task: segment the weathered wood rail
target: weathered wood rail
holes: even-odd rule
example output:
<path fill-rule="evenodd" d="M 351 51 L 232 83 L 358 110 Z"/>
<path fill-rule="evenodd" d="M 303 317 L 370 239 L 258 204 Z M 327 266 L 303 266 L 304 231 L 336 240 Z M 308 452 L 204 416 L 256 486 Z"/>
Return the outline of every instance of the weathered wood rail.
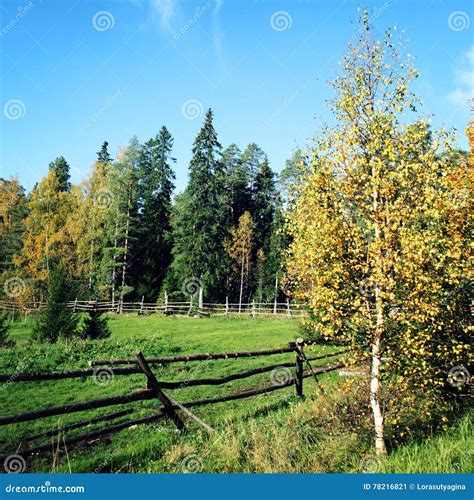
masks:
<path fill-rule="evenodd" d="M 0 375 L 0 382 L 12 383 L 59 380 L 96 376 L 100 370 L 109 370 L 112 375 L 129 375 L 140 374 L 146 376 L 147 388 L 109 397 L 39 409 L 0 417 L 0 426 L 3 426 L 45 418 L 120 405 L 128 405 L 135 402 L 158 399 L 163 407 L 158 413 L 117 423 L 112 421 L 135 412 L 133 408 L 128 407 L 119 411 L 69 424 L 60 429 L 25 437 L 28 443 L 37 439 L 56 436 L 60 433 L 65 434 L 61 440 L 61 446 L 69 446 L 73 444 L 98 438 L 129 427 L 155 422 L 166 417 L 172 421 L 180 431 L 186 431 L 186 424 L 180 413 L 202 426 L 209 433 L 213 432 L 212 428 L 188 409 L 252 397 L 282 389 L 295 385 L 298 397 L 303 397 L 303 380 L 308 377 L 313 377 L 342 368 L 344 364 L 340 362 L 313 368 L 308 362 L 332 358 L 348 352 L 347 349 L 308 358 L 304 355 L 303 348 L 313 342 L 300 340 L 285 347 L 258 351 L 221 353 L 152 358 L 145 358 L 139 351 L 134 359 L 108 360 L 95 360 L 88 364 L 94 368 L 64 372 L 42 373 L 20 373 L 8 375 Z M 149 367 L 153 364 L 164 365 L 173 363 L 276 355 L 295 352 L 295 361 L 269 365 L 214 378 L 198 378 L 179 381 L 160 381 Z M 273 371 L 274 370 L 286 370 L 284 380 L 269 385 L 243 390 L 222 396 L 181 403 L 177 402 L 163 391 L 208 385 L 215 386 Z M 51 442 L 35 445 L 16 452 L 24 456 L 44 451 L 51 451 L 52 447 Z M 69 435 L 71 431 L 101 422 L 113 422 L 106 427 L 72 436 Z M 305 362 L 310 369 L 304 369 Z"/>
<path fill-rule="evenodd" d="M 300 318 L 305 315 L 307 306 L 303 304 L 284 302 L 263 303 L 253 302 L 237 304 L 227 302 L 223 304 L 213 303 L 197 303 L 193 301 L 170 301 L 150 303 L 142 301 L 138 302 L 116 301 L 84 301 L 76 300 L 67 302 L 68 308 L 75 312 L 83 312 L 98 311 L 106 313 L 124 314 L 128 313 L 147 314 L 157 314 L 187 316 L 193 314 L 214 316 L 244 315 L 253 317 L 264 316 L 273 316 L 291 318 Z M 34 302 L 22 303 L 15 301 L 0 301 L 0 312 L 8 313 L 33 314 L 40 312 L 46 305 L 41 302 Z"/>

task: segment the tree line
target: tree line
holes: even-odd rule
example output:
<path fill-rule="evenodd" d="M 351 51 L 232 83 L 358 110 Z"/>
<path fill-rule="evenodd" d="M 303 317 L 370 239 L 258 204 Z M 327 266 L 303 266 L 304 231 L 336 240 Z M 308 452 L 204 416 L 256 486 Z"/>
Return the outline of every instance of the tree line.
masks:
<path fill-rule="evenodd" d="M 283 294 L 278 284 L 281 280 L 282 257 L 286 244 L 283 234 L 283 205 L 277 176 L 270 166 L 267 155 L 257 144 L 251 143 L 242 151 L 234 143 L 224 149 L 219 142 L 213 122 L 213 113 L 210 108 L 193 144 L 188 183 L 183 192 L 175 195 L 175 179 L 172 135 L 164 125 L 154 137 L 141 144 L 135 136 L 119 153 L 116 159 L 112 158 L 106 141 L 102 144 L 88 178 L 76 185 L 70 183 L 70 166 L 62 155 L 49 164 L 48 174 L 27 194 L 16 178 L 0 180 L 1 225 L 0 230 L 3 293 L 20 301 L 43 301 L 47 296 L 52 271 L 58 266 L 72 279 L 74 294 L 86 300 L 158 300 L 166 289 L 171 299 L 186 300 L 200 287 L 204 288 L 206 301 L 224 302 L 227 296 L 231 302 L 256 300 L 260 302 L 273 300 L 276 294 Z"/>

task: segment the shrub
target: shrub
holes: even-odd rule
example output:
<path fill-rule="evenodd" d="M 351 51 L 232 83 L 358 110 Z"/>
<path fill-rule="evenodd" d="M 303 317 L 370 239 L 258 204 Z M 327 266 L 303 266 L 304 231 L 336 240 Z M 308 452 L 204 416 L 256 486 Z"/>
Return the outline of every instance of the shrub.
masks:
<path fill-rule="evenodd" d="M 33 328 L 32 336 L 36 340 L 43 342 L 55 342 L 61 338 L 67 338 L 76 334 L 78 317 L 67 308 L 67 302 L 72 298 L 73 284 L 63 268 L 57 265 L 51 276 L 49 284 L 49 294 L 45 309 L 39 316 L 37 321 Z"/>
<path fill-rule="evenodd" d="M 4 315 L 0 315 L 0 347 L 13 347 L 16 343 L 8 337 L 8 331 L 10 327 L 7 321 L 7 317 Z"/>
<path fill-rule="evenodd" d="M 86 318 L 84 322 L 83 328 L 81 332 L 81 337 L 85 339 L 102 339 L 110 337 L 111 333 L 108 324 L 108 316 L 102 316 L 102 312 L 94 310 L 89 312 L 89 317 Z"/>

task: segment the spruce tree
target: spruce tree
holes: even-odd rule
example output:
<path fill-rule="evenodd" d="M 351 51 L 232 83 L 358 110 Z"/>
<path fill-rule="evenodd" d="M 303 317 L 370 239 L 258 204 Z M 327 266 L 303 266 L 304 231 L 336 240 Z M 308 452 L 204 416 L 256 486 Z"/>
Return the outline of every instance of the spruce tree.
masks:
<path fill-rule="evenodd" d="M 40 314 L 33 328 L 32 334 L 34 339 L 43 342 L 55 342 L 62 338 L 67 338 L 72 336 L 76 333 L 77 325 L 77 316 L 69 310 L 67 306 L 67 302 L 73 299 L 74 285 L 71 279 L 65 270 L 61 265 L 57 265 L 52 272 L 49 283 L 48 292 L 49 293 L 45 308 Z"/>
<path fill-rule="evenodd" d="M 225 181 L 221 158 L 221 148 L 213 123 L 213 114 L 210 108 L 206 114 L 204 124 L 194 142 L 189 171 L 189 182 L 177 205 L 174 227 L 175 231 L 175 238 L 173 270 L 181 284 L 188 278 L 197 278 L 205 289 L 206 297 L 221 300 L 225 295 L 225 283 L 228 265 L 223 244 L 226 234 L 226 212 L 223 208 L 225 197 Z"/>
<path fill-rule="evenodd" d="M 100 151 L 97 152 L 97 161 L 103 164 L 104 165 L 109 165 L 113 162 L 113 158 L 111 156 L 108 151 L 108 142 L 104 141 L 101 147 Z"/>
<path fill-rule="evenodd" d="M 13 347 L 15 344 L 15 342 L 8 338 L 8 331 L 10 326 L 8 323 L 8 319 L 6 315 L 0 314 L 0 347 Z"/>
<path fill-rule="evenodd" d="M 275 176 L 269 165 L 268 159 L 265 154 L 262 162 L 259 165 L 254 180 L 252 192 L 252 216 L 255 226 L 255 233 L 256 239 L 260 242 L 261 246 L 266 246 L 271 232 L 271 228 L 274 217 L 276 207 L 277 195 Z"/>
<path fill-rule="evenodd" d="M 171 228 L 171 209 L 175 175 L 171 165 L 176 161 L 172 156 L 173 139 L 167 128 L 164 125 L 156 136 L 145 143 L 140 152 L 138 163 L 139 184 L 138 217 L 138 227 L 135 249 L 138 257 L 132 271 L 136 280 L 136 295 L 152 300 L 157 299 L 165 273 L 171 262 L 172 237 Z"/>
<path fill-rule="evenodd" d="M 69 181 L 70 177 L 70 167 L 69 165 L 63 156 L 59 156 L 54 161 L 49 164 L 49 170 L 54 171 L 58 181 L 58 192 L 65 192 L 70 191 L 71 185 Z"/>
<path fill-rule="evenodd" d="M 251 200 L 251 192 L 249 188 L 251 181 L 251 177 L 250 172 L 246 163 L 242 161 L 242 155 L 239 149 L 235 144 L 232 144 L 223 151 L 222 157 L 222 161 L 225 177 L 225 189 L 227 194 L 224 206 L 227 208 L 229 222 L 226 225 L 231 227 L 237 225 L 241 216 L 246 212 L 250 210 Z"/>
<path fill-rule="evenodd" d="M 89 316 L 85 320 L 81 332 L 81 337 L 85 339 L 102 339 L 110 337 L 111 333 L 108 324 L 108 317 L 103 315 L 101 311 L 94 310 L 88 312 Z"/>

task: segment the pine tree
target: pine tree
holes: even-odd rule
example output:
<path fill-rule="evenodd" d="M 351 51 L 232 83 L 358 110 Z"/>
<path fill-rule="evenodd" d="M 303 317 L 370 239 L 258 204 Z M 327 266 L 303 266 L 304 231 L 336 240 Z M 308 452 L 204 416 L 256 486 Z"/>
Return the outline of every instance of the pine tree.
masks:
<path fill-rule="evenodd" d="M 305 178 L 309 175 L 309 169 L 310 159 L 307 154 L 300 148 L 296 149 L 291 158 L 286 161 L 285 166 L 280 173 L 279 179 L 282 202 L 284 206 L 290 206 L 295 202 L 300 188 L 304 182 Z"/>
<path fill-rule="evenodd" d="M 108 151 L 108 142 L 104 141 L 101 147 L 100 151 L 97 152 L 97 160 L 98 162 L 103 164 L 104 165 L 109 165 L 113 162 L 113 158 L 111 156 Z"/>
<path fill-rule="evenodd" d="M 241 165 L 245 170 L 245 175 L 247 179 L 249 189 L 253 189 L 255 179 L 260 169 L 261 164 L 265 161 L 266 156 L 264 151 L 255 143 L 252 143 L 247 146 L 245 150 L 242 154 L 240 160 Z"/>
<path fill-rule="evenodd" d="M 57 190 L 61 192 L 65 192 L 70 191 L 71 185 L 69 181 L 70 177 L 70 166 L 62 155 L 55 160 L 49 164 L 49 170 L 54 172 L 56 176 L 58 182 L 57 186 Z"/>
<path fill-rule="evenodd" d="M 55 342 L 62 338 L 68 338 L 72 336 L 76 333 L 77 325 L 77 316 L 68 309 L 67 304 L 74 297 L 74 283 L 62 266 L 57 265 L 52 272 L 48 288 L 48 297 L 45 308 L 40 314 L 33 328 L 32 335 L 34 339 L 43 342 Z"/>

